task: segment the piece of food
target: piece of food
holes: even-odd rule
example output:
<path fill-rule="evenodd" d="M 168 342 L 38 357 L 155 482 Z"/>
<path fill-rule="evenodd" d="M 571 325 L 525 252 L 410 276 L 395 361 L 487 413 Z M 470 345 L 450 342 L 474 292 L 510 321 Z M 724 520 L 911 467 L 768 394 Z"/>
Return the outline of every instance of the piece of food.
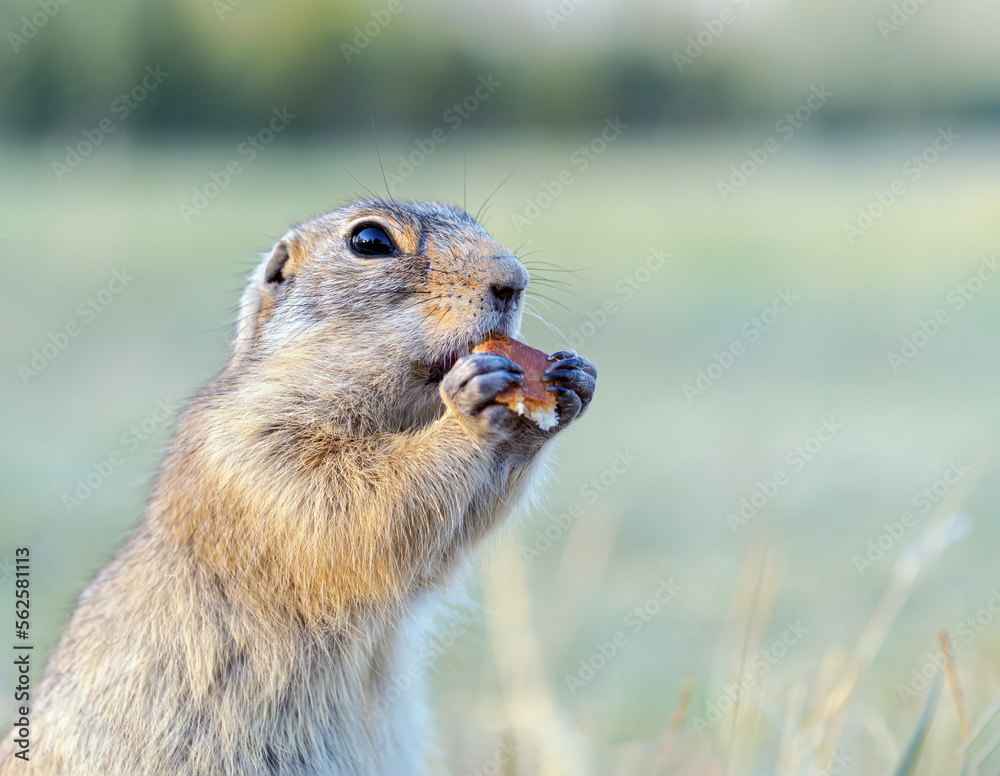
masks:
<path fill-rule="evenodd" d="M 545 372 L 552 363 L 547 360 L 548 354 L 508 337 L 500 337 L 489 340 L 475 348 L 474 352 L 485 352 L 501 355 L 521 366 L 525 374 L 521 386 L 509 388 L 497 395 L 496 400 L 520 415 L 526 416 L 544 430 L 555 427 L 558 423 L 558 417 L 555 394 L 545 389 L 547 385 L 543 380 Z"/>

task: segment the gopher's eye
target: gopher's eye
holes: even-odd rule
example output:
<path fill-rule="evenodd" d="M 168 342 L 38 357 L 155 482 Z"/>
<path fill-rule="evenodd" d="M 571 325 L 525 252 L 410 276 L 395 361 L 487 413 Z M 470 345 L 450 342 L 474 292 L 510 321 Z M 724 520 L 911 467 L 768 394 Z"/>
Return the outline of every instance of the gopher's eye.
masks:
<path fill-rule="evenodd" d="M 360 228 L 351 236 L 350 244 L 353 250 L 359 254 L 369 256 L 387 256 L 392 255 L 396 252 L 396 248 L 384 230 L 376 226 L 369 225 Z"/>

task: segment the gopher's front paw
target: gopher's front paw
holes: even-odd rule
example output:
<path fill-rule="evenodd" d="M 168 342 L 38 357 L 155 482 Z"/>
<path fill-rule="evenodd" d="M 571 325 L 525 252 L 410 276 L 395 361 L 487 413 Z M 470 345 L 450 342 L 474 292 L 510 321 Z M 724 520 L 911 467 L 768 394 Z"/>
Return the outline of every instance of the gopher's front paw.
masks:
<path fill-rule="evenodd" d="M 521 385 L 524 377 L 524 370 L 511 360 L 499 355 L 487 353 L 476 353 L 459 360 L 445 376 L 440 387 L 441 396 L 446 405 L 458 414 L 475 419 L 483 429 L 498 432 L 515 417 L 507 407 L 496 402 L 496 396 L 508 388 Z"/>
<path fill-rule="evenodd" d="M 542 380 L 553 384 L 546 389 L 556 394 L 560 429 L 587 411 L 596 389 L 597 369 L 589 360 L 567 351 L 560 351 L 548 356 L 554 363 L 547 368 Z"/>

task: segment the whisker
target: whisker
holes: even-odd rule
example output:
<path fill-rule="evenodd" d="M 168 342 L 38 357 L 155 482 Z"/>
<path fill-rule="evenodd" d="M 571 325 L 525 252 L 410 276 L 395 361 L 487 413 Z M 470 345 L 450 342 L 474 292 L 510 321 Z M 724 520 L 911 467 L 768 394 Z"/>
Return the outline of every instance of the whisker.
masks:
<path fill-rule="evenodd" d="M 368 187 L 364 184 L 355 176 L 342 164 L 338 166 L 342 169 L 359 185 L 369 194 L 376 200 L 381 200 L 381 197 Z"/>
<path fill-rule="evenodd" d="M 592 265 L 585 267 L 571 269 L 562 267 L 559 265 L 549 262 L 539 261 L 533 262 L 522 262 L 528 267 L 536 266 L 539 267 L 547 267 L 549 271 L 553 271 L 564 272 L 575 275 L 580 272 L 592 270 L 597 268 L 597 265 Z"/>
<path fill-rule="evenodd" d="M 532 274 L 531 278 L 532 282 L 538 283 L 562 290 L 565 290 L 573 284 L 568 281 L 544 277 L 545 276 L 540 277 L 536 274 Z"/>
<path fill-rule="evenodd" d="M 526 305 L 525 308 L 525 312 L 540 321 L 562 340 L 567 346 L 568 350 L 574 350 L 572 345 L 564 334 L 555 326 L 548 321 L 535 311 Z"/>
<path fill-rule="evenodd" d="M 574 299 L 582 301 L 582 297 L 574 291 L 563 287 L 550 285 L 536 278 L 532 280 L 531 288 L 531 292 L 535 293 L 538 286 L 544 287 L 549 291 L 563 293 Z"/>
<path fill-rule="evenodd" d="M 486 199 L 477 212 L 476 216 L 474 218 L 475 221 L 479 221 L 479 216 L 493 197 L 508 180 L 513 174 L 517 168 L 517 164 L 514 167 Z"/>
<path fill-rule="evenodd" d="M 571 308 L 564 304 L 547 296 L 531 291 L 533 292 L 529 292 L 533 297 L 542 300 L 544 300 L 543 303 L 550 302 L 559 306 L 571 313 L 576 314 Z"/>
<path fill-rule="evenodd" d="M 391 192 L 388 186 L 387 179 L 380 155 L 377 137 L 377 133 L 375 127 L 375 118 L 373 113 L 372 115 L 372 120 L 373 136 L 375 144 L 376 152 L 386 190 L 390 200 L 394 204 L 396 204 Z"/>
<path fill-rule="evenodd" d="M 488 226 L 489 219 L 491 218 L 492 210 L 496 205 L 496 203 L 491 203 L 486 209 L 483 214 L 481 223 L 485 226 Z"/>

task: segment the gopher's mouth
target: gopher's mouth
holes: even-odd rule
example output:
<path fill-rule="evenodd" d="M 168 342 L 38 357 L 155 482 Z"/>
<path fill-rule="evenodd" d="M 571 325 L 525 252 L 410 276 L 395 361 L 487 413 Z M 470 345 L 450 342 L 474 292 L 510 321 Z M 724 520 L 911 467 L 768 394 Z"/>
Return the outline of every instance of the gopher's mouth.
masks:
<path fill-rule="evenodd" d="M 444 357 L 429 365 L 429 374 L 428 383 L 439 383 L 460 359 L 471 354 L 475 348 L 489 340 L 510 335 L 504 330 L 493 330 L 484 335 L 475 338 L 462 345 L 447 352 Z"/>

